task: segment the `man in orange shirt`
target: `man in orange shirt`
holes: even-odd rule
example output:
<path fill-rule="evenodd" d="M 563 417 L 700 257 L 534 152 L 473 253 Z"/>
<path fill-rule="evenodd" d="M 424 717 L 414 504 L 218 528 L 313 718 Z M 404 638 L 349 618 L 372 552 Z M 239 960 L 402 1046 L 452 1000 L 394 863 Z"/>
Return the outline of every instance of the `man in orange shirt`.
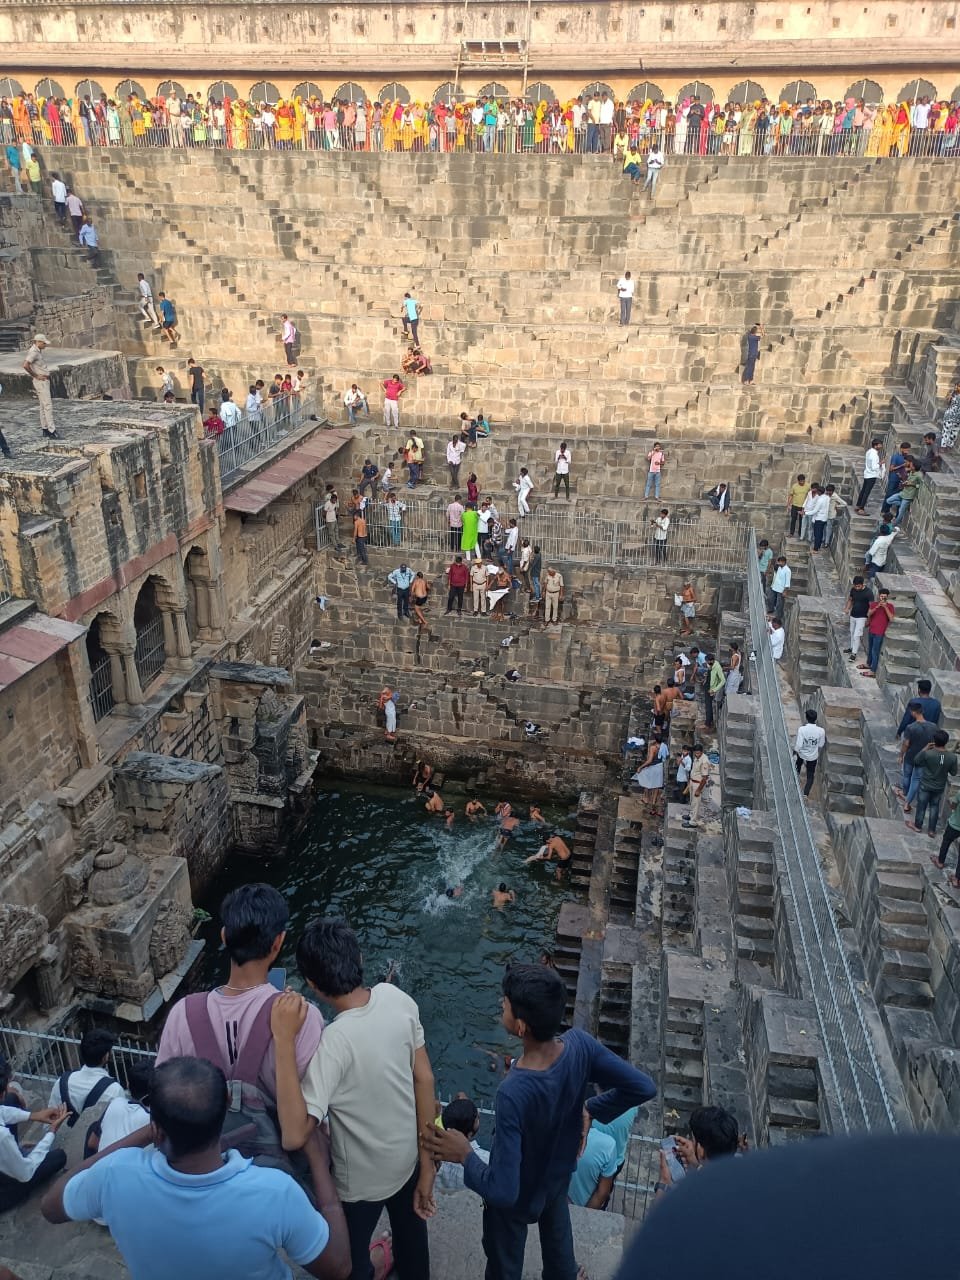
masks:
<path fill-rule="evenodd" d="M 354 531 L 355 549 L 357 561 L 364 565 L 368 565 L 367 542 L 367 524 L 361 508 L 356 510 L 354 517 Z"/>

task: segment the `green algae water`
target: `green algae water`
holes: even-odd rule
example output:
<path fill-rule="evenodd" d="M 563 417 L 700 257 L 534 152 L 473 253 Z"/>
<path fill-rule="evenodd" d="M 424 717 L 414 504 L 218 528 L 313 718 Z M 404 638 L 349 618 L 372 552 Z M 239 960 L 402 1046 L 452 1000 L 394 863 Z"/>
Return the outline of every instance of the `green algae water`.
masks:
<path fill-rule="evenodd" d="M 345 918 L 357 932 L 363 946 L 365 977 L 369 983 L 382 979 L 392 964 L 398 985 L 418 1002 L 440 1097 L 464 1090 L 478 1101 L 491 1100 L 499 1078 L 491 1068 L 517 1047 L 500 1026 L 500 981 L 507 962 L 536 960 L 552 947 L 561 902 L 575 893 L 556 882 L 552 864 L 523 864 L 552 830 L 571 838 L 570 814 L 544 808 L 548 828 L 523 821 L 505 850 L 494 852 L 497 824 L 489 818 L 472 822 L 463 817 L 464 796 L 445 797 L 458 814 L 452 830 L 424 811 L 424 800 L 413 792 L 346 785 L 318 792 L 310 817 L 285 858 L 266 862 L 244 855 L 233 855 L 211 888 L 204 904 L 214 917 L 206 929 L 205 983 L 212 985 L 225 979 L 228 966 L 219 941 L 218 903 L 232 887 L 255 879 L 271 883 L 285 895 L 291 907 L 288 941 L 278 963 L 286 966 L 290 985 L 301 987 L 295 964 L 295 940 L 309 919 L 324 914 Z M 492 906 L 491 891 L 501 880 L 516 891 L 517 901 L 500 911 Z M 514 801 L 514 814 L 526 819 L 528 806 Z M 491 813 L 499 797 L 479 796 Z M 462 896 L 450 899 L 445 890 L 461 886 Z"/>

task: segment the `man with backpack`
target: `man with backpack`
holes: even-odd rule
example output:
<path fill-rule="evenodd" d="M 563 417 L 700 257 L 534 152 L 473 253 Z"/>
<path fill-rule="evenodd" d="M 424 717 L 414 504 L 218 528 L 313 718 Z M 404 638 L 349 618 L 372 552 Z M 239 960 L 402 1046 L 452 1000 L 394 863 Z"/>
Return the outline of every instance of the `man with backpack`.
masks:
<path fill-rule="evenodd" d="M 178 1056 L 208 1056 L 225 1071 L 228 1081 L 239 1080 L 260 1092 L 268 1106 L 276 1106 L 276 1069 L 275 1050 L 269 1026 L 270 1009 L 283 983 L 282 976 L 276 987 L 268 977 L 285 941 L 289 912 L 287 902 L 276 889 L 263 883 L 250 883 L 231 891 L 221 905 L 221 939 L 231 962 L 228 981 L 210 992 L 186 997 L 171 1009 L 162 1032 L 156 1065 Z M 296 1040 L 297 1067 L 302 1076 L 318 1048 L 323 1030 L 323 1018 L 312 1005 Z"/>
<path fill-rule="evenodd" d="M 83 1112 L 101 1102 L 107 1103 L 116 1098 L 122 1098 L 126 1095 L 122 1084 L 113 1077 L 107 1069 L 116 1040 L 111 1033 L 102 1029 L 94 1029 L 85 1033 L 80 1041 L 79 1053 L 82 1066 L 75 1070 L 64 1072 L 54 1084 L 48 1102 L 48 1107 L 54 1108 L 64 1105 L 68 1108 L 68 1126 L 72 1127 Z"/>

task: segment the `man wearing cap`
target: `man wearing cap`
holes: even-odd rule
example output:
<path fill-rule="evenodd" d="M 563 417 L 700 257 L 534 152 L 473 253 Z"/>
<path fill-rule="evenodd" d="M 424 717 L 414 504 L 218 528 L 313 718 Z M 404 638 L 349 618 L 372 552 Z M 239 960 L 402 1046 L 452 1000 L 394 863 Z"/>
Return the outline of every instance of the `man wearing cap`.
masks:
<path fill-rule="evenodd" d="M 701 743 L 695 743 L 693 747 L 693 762 L 689 775 L 689 815 L 683 819 L 682 824 L 685 828 L 698 825 L 703 790 L 711 781 L 711 765 Z"/>
<path fill-rule="evenodd" d="M 49 340 L 45 334 L 39 333 L 34 336 L 33 344 L 29 349 L 22 367 L 32 378 L 34 391 L 38 399 L 41 425 L 44 437 L 51 439 L 59 438 L 54 423 L 50 385 L 50 376 L 42 353 L 49 344 Z"/>

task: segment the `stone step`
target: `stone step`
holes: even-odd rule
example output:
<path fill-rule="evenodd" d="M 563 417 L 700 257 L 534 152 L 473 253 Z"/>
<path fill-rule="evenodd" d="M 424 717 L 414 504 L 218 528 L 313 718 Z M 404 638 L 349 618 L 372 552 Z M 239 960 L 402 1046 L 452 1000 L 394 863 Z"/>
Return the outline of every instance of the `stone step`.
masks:
<path fill-rule="evenodd" d="M 922 952 L 925 957 L 931 943 L 930 933 L 925 921 L 921 924 L 899 923 L 883 920 L 880 927 L 880 941 L 883 948 L 903 951 Z"/>
<path fill-rule="evenodd" d="M 928 981 L 892 977 L 884 974 L 880 984 L 880 999 L 881 1003 L 907 1008 L 924 1010 L 932 1008 L 934 1001 L 933 990 Z"/>
<path fill-rule="evenodd" d="M 903 978 L 915 981 L 928 981 L 931 974 L 931 962 L 926 952 L 901 948 L 881 947 L 882 962 L 881 969 L 884 977 Z"/>
<path fill-rule="evenodd" d="M 885 896 L 881 894 L 878 899 L 878 904 L 881 921 L 885 923 L 911 925 L 922 928 L 926 928 L 927 917 L 926 912 L 920 901 L 916 898 Z"/>

